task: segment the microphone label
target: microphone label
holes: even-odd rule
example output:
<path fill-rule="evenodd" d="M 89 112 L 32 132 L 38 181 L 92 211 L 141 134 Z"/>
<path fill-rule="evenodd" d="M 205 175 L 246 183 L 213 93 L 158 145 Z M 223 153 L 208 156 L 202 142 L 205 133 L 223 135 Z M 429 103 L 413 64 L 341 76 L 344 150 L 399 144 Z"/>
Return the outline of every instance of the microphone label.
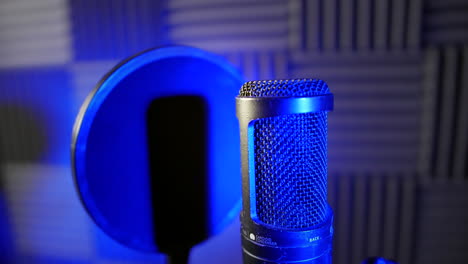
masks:
<path fill-rule="evenodd" d="M 256 241 L 259 243 L 272 246 L 276 246 L 277 244 L 276 242 L 272 241 L 272 239 L 268 237 L 257 236 Z"/>

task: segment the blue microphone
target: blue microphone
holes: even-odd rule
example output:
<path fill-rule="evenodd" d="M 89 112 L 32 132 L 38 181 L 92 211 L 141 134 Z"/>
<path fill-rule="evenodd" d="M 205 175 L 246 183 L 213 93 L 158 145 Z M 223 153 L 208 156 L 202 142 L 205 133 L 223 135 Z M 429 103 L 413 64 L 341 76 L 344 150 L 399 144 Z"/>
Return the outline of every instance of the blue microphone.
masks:
<path fill-rule="evenodd" d="M 297 263 L 331 264 L 331 254 L 333 230 L 333 213 L 327 201 L 327 111 L 333 110 L 333 97 L 324 81 L 313 79 L 293 79 L 291 80 L 256 81 L 247 82 L 243 85 L 236 100 L 236 110 L 240 126 L 243 208 L 241 214 L 241 236 L 244 264 Z"/>

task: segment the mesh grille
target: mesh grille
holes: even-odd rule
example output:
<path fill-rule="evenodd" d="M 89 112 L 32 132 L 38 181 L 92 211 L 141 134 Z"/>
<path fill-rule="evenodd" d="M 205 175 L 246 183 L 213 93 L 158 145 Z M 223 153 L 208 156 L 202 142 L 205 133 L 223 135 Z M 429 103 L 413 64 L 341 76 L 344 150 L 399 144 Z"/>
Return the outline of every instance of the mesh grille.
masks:
<path fill-rule="evenodd" d="M 255 207 L 258 220 L 278 228 L 291 229 L 309 228 L 325 222 L 327 215 L 327 112 L 286 115 L 255 120 L 253 124 L 254 134 L 255 187 L 256 203 Z M 292 97 L 313 96 L 330 93 L 325 82 L 315 79 L 295 79 L 292 80 L 254 81 L 245 83 L 241 89 L 239 96 L 260 97 Z"/>
<path fill-rule="evenodd" d="M 312 96 L 324 94 L 329 93 L 328 85 L 323 81 L 318 79 L 293 79 L 291 80 L 275 80 L 253 81 L 248 82 L 243 85 L 239 93 L 239 96 L 254 97 L 268 96 L 285 97 L 291 97 Z"/>
<path fill-rule="evenodd" d="M 256 210 L 258 219 L 263 222 L 281 228 L 293 229 L 313 227 L 326 221 L 327 199 L 327 154 L 326 150 L 327 142 L 327 112 L 321 112 L 265 118 L 255 121 L 254 126 L 255 176 Z"/>

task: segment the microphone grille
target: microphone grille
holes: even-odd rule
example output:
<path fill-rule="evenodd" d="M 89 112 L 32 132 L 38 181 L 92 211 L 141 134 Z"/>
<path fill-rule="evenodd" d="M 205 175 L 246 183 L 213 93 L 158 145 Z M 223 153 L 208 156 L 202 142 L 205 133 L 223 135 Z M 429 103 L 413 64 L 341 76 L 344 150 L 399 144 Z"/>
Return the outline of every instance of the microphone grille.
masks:
<path fill-rule="evenodd" d="M 252 97 L 303 97 L 321 95 L 329 93 L 329 89 L 327 85 L 324 81 L 317 79 L 292 79 L 288 80 L 272 80 L 250 81 L 245 83 L 240 89 L 239 96 Z"/>
<path fill-rule="evenodd" d="M 258 220 L 266 224 L 285 229 L 298 229 L 314 227 L 325 222 L 328 215 L 327 192 L 327 112 L 318 112 L 316 113 L 292 114 L 258 119 L 253 121 L 253 136 L 255 179 L 255 209 Z M 262 96 L 291 97 L 301 97 L 312 96 L 329 93 L 326 83 L 320 80 L 312 79 L 295 79 L 297 80 L 257 81 L 246 83 L 242 88 L 240 95 L 258 97 Z"/>

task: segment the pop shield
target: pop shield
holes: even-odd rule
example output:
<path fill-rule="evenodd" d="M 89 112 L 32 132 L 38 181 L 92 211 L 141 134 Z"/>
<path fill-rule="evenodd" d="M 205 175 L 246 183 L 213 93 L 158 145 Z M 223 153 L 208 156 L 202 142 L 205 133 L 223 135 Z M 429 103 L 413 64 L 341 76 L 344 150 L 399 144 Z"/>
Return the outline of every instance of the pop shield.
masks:
<path fill-rule="evenodd" d="M 72 159 L 75 181 L 81 199 L 89 214 L 100 228 L 112 238 L 131 248 L 153 252 L 165 252 L 175 245 L 187 243 L 195 244 L 223 230 L 237 215 L 240 209 L 241 189 L 239 169 L 239 147 L 238 126 L 235 114 L 235 97 L 244 80 L 232 66 L 221 58 L 201 50 L 188 47 L 172 46 L 145 51 L 120 63 L 103 78 L 85 101 L 75 122 L 72 144 Z"/>

